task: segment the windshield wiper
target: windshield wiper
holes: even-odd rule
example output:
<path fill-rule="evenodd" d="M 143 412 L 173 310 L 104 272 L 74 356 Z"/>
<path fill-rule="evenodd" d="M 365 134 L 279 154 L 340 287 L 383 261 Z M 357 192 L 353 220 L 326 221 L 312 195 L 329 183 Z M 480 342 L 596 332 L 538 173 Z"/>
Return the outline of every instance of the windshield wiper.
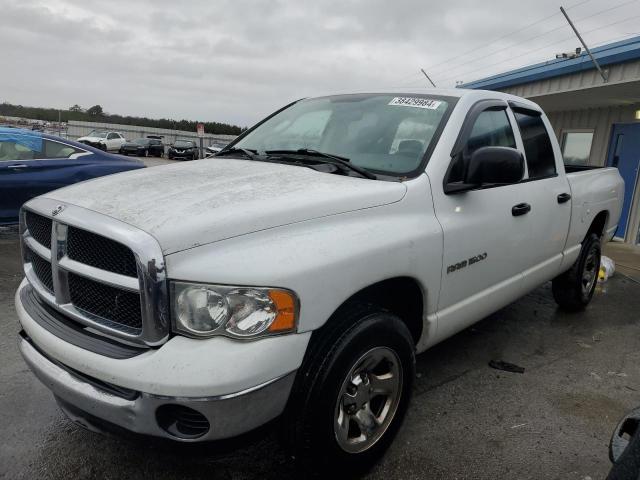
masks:
<path fill-rule="evenodd" d="M 257 151 L 248 149 L 241 148 L 237 148 L 233 147 L 225 150 L 222 150 L 213 156 L 222 156 L 231 153 L 235 154 L 240 153 L 245 155 L 251 159 L 256 160 L 258 156 Z"/>
<path fill-rule="evenodd" d="M 271 155 L 294 154 L 312 156 L 328 159 L 333 161 L 328 163 L 336 163 L 347 169 L 351 170 L 366 178 L 373 179 L 377 179 L 376 175 L 362 168 L 352 164 L 348 158 L 338 156 L 326 153 L 311 149 L 302 148 L 295 150 L 269 150 L 265 151 L 266 154 Z"/>

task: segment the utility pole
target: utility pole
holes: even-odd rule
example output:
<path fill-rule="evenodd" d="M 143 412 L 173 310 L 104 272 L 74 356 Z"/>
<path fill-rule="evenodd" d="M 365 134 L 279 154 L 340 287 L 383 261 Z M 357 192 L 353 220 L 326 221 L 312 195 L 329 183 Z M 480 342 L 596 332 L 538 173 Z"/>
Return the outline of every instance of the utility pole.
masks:
<path fill-rule="evenodd" d="M 584 48 L 600 74 L 604 82 L 608 82 L 608 77 L 592 54 L 589 48 L 574 25 L 563 7 L 561 5 L 560 9 L 562 13 L 566 19 Z"/>
<path fill-rule="evenodd" d="M 421 68 L 421 71 L 434 88 L 437 88 L 433 81 L 431 79 L 427 74 L 424 69 Z"/>

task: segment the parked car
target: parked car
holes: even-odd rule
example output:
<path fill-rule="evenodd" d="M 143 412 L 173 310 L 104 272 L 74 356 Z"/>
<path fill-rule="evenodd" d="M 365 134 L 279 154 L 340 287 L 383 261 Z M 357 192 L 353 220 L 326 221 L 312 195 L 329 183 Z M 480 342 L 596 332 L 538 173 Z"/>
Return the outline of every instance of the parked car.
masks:
<path fill-rule="evenodd" d="M 26 203 L 21 218 L 25 275 L 15 301 L 22 330 L 18 344 L 26 363 L 54 394 L 65 413 L 95 431 L 110 426 L 182 442 L 226 439 L 276 420 L 288 450 L 302 465 L 344 473 L 370 466 L 389 446 L 408 408 L 415 371 L 415 356 L 552 279 L 553 296 L 561 309 L 580 310 L 592 300 L 599 268 L 601 244 L 614 236 L 625 188 L 616 168 L 566 169 L 550 122 L 536 103 L 495 91 L 433 89 L 419 92 L 339 95 L 297 101 L 252 128 L 216 155 L 216 162 L 193 162 L 110 177 L 56 191 Z M 53 283 L 47 273 L 59 267 L 54 253 L 66 248 L 64 271 Z"/>
<path fill-rule="evenodd" d="M 164 154 L 164 146 L 160 139 L 146 138 L 139 138 L 129 142 L 124 143 L 119 149 L 119 153 L 124 155 L 149 156 L 148 155 L 162 157 Z"/>
<path fill-rule="evenodd" d="M 208 158 L 214 155 L 222 150 L 226 145 L 226 144 L 219 142 L 215 142 L 205 148 L 205 158 Z"/>
<path fill-rule="evenodd" d="M 613 465 L 605 480 L 640 480 L 640 408 L 637 408 L 630 412 L 619 422 L 614 431 L 610 440 L 609 451 L 609 457 Z"/>
<path fill-rule="evenodd" d="M 78 142 L 97 148 L 104 151 L 118 151 L 120 148 L 126 141 L 123 135 L 117 132 L 98 130 L 94 130 L 86 136 L 78 138 Z"/>
<path fill-rule="evenodd" d="M 186 140 L 178 140 L 168 148 L 168 159 L 186 159 L 195 160 L 199 158 L 199 149 L 194 141 Z"/>
<path fill-rule="evenodd" d="M 61 187 L 84 180 L 115 173 L 145 167 L 141 162 L 127 159 L 101 151 L 87 145 L 34 131 L 11 128 L 0 128 L 0 224 L 18 223 L 18 212 L 23 203 L 37 196 Z"/>

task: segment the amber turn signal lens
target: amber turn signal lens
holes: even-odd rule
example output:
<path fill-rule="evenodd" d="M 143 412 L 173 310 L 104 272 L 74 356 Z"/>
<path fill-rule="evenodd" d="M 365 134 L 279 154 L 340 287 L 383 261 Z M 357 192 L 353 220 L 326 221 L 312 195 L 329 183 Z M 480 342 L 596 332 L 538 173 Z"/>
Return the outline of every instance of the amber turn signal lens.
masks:
<path fill-rule="evenodd" d="M 296 325 L 296 305 L 294 296 L 289 292 L 282 290 L 269 290 L 269 296 L 277 308 L 277 316 L 267 330 L 271 332 L 276 332 L 289 331 L 294 329 Z"/>

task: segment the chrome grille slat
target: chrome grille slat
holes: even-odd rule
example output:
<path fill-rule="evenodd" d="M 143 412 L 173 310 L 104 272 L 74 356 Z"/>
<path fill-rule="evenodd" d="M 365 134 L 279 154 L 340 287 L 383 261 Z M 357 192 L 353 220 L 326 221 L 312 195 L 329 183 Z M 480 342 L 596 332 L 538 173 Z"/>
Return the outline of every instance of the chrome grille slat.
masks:
<path fill-rule="evenodd" d="M 78 262 L 67 257 L 63 257 L 58 262 L 58 268 L 68 272 L 75 273 L 79 275 L 93 279 L 97 279 L 102 282 L 114 287 L 117 287 L 132 291 L 139 291 L 139 283 L 138 279 L 99 269 L 95 267 Z"/>
<path fill-rule="evenodd" d="M 61 205 L 47 198 L 37 198 L 27 203 L 20 217 L 21 236 L 26 277 L 44 301 L 73 320 L 103 332 L 110 337 L 150 346 L 161 344 L 168 338 L 169 326 L 167 293 L 163 254 L 154 238 L 139 229 L 92 211 L 70 205 Z M 42 225 L 49 229 L 49 249 L 41 242 L 45 242 Z"/>

